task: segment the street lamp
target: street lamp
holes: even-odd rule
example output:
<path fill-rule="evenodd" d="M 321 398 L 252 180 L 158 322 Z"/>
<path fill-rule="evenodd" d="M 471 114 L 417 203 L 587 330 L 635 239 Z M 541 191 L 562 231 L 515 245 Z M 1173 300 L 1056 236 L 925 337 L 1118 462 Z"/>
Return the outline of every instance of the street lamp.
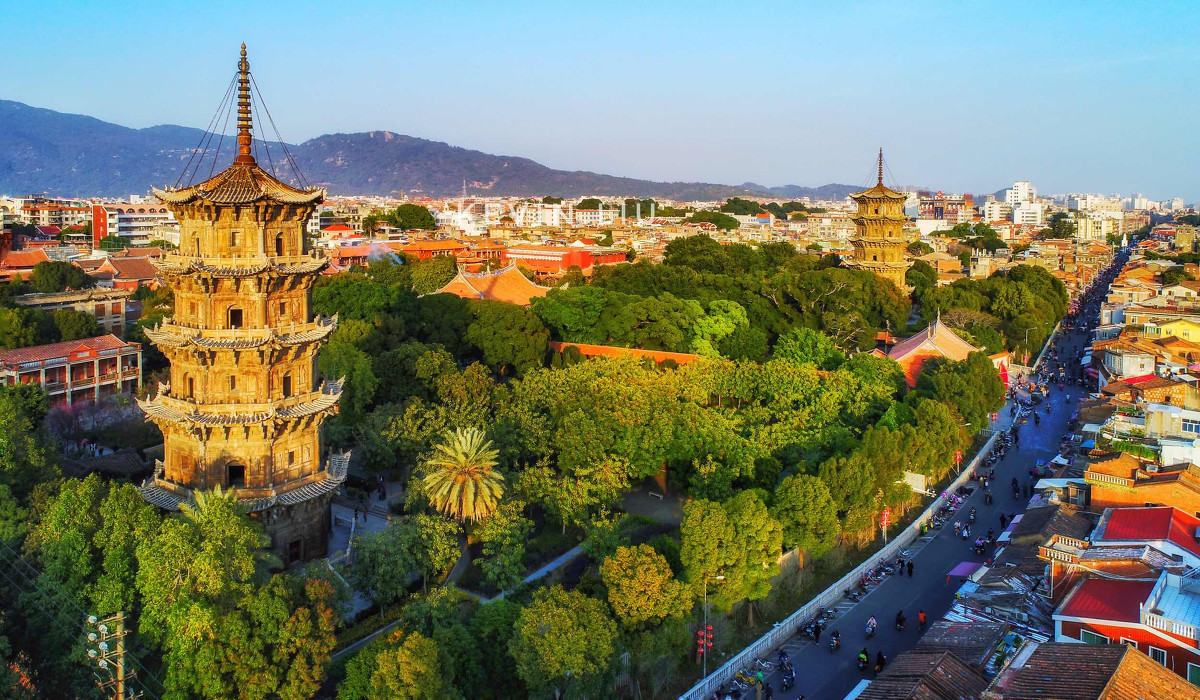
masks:
<path fill-rule="evenodd" d="M 705 574 L 703 581 L 704 598 L 703 609 L 703 626 L 698 636 L 700 636 L 699 643 L 702 656 L 702 678 L 707 677 L 707 657 L 712 644 L 711 639 L 712 637 L 711 628 L 708 624 L 707 616 L 708 612 L 707 595 L 707 583 L 710 578 L 717 581 L 723 581 L 726 577 L 722 575 L 712 576 Z"/>

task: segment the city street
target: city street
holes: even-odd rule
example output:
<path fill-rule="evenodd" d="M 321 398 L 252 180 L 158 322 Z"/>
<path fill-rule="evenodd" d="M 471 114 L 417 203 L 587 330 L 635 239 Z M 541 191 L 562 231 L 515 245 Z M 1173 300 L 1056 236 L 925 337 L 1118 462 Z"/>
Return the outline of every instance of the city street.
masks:
<path fill-rule="evenodd" d="M 799 697 L 826 700 L 843 698 L 859 681 L 873 677 L 873 673 L 858 671 L 856 656 L 865 645 L 873 664 L 876 653 L 882 651 L 889 660 L 918 644 L 917 612 L 924 609 L 931 624 L 947 612 L 962 581 L 957 578 L 947 581 L 947 573 L 961 561 L 982 561 L 987 557 L 973 555 L 967 542 L 956 536 L 950 522 L 943 528 L 915 541 L 909 552 L 915 563 L 913 576 L 891 576 L 827 626 L 819 644 L 793 636 L 785 646 L 796 671 L 796 687 L 786 691 L 779 690 L 780 675 L 777 671 L 769 677 L 776 698 L 791 699 Z M 996 478 L 992 488 L 994 503 L 987 506 L 977 481 L 969 484 L 977 487 L 960 512 L 964 515 L 973 506 L 978 509 L 974 532 L 985 533 L 989 527 L 1000 533 L 1000 513 L 1023 513 L 1029 498 L 1013 499 L 1009 485 L 1015 476 L 1023 485 L 1030 480 L 1029 470 L 1039 459 L 1048 461 L 1058 453 L 1058 446 L 1083 390 L 1075 385 L 1061 391 L 1055 386 L 1051 393 L 1052 413 L 1035 428 L 1032 420 L 1021 428 L 1019 449 L 1014 446 L 996 466 Z M 1076 332 L 1063 343 L 1068 359 L 1080 348 L 1088 336 Z M 840 631 L 844 646 L 832 655 L 828 645 L 829 634 L 834 630 Z M 874 615 L 879 626 L 873 639 L 865 639 L 866 621 Z M 897 611 L 903 610 L 909 622 L 904 631 L 896 632 L 894 623 Z M 1001 427 L 1009 425 L 1008 404 L 1001 409 Z M 766 659 L 774 663 L 777 654 L 773 651 Z M 1064 392 L 1071 402 L 1064 402 Z"/>

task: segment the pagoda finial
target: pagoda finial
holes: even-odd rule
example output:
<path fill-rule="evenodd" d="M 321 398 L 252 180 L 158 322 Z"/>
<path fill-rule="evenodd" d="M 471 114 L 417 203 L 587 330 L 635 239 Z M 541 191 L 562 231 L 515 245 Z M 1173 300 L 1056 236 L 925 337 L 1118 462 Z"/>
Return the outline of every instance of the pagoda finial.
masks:
<path fill-rule="evenodd" d="M 251 96 L 249 73 L 249 66 L 245 42 L 241 46 L 240 59 L 238 65 L 238 132 L 237 136 L 238 148 L 238 154 L 234 162 L 241 164 L 252 164 L 257 163 L 252 153 L 252 129 Z"/>
<path fill-rule="evenodd" d="M 878 180 L 877 184 L 881 186 L 883 185 L 883 162 L 882 147 L 880 147 L 878 157 Z"/>

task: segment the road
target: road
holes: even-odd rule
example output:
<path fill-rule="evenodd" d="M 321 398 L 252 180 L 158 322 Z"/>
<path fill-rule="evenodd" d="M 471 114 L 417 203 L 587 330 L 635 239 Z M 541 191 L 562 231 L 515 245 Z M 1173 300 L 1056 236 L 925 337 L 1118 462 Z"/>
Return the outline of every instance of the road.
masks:
<path fill-rule="evenodd" d="M 844 603 L 845 611 L 826 628 L 819 645 L 793 636 L 785 646 L 796 671 L 797 685 L 789 691 L 781 691 L 778 671 L 769 677 L 776 699 L 789 700 L 802 696 L 814 700 L 836 700 L 844 697 L 855 685 L 873 674 L 858 671 L 856 656 L 865 645 L 873 662 L 880 650 L 889 660 L 918 644 L 917 612 L 924 609 L 931 623 L 941 618 L 951 607 L 960 579 L 948 580 L 947 573 L 961 561 L 984 561 L 970 551 L 969 543 L 956 536 L 948 523 L 944 528 L 916 541 L 909 551 L 914 561 L 914 576 L 890 576 L 856 604 Z M 1030 480 L 1029 469 L 1039 459 L 1048 461 L 1058 453 L 1058 445 L 1083 390 L 1075 385 L 1051 391 L 1052 414 L 1035 427 L 1032 420 L 1021 428 L 1019 448 L 1013 447 L 996 467 L 993 505 L 985 505 L 982 489 L 977 487 L 964 506 L 962 520 L 971 506 L 977 507 L 977 524 L 971 531 L 984 534 L 989 527 L 1001 532 L 999 514 L 1024 512 L 1028 498 L 1013 499 L 1009 485 L 1014 476 L 1024 484 Z M 1077 332 L 1062 342 L 1068 358 L 1084 343 L 1085 335 Z M 828 647 L 829 631 L 840 630 L 844 647 L 832 655 Z M 864 630 L 870 616 L 877 618 L 878 629 L 874 639 L 866 640 Z M 899 609 L 909 618 L 905 631 L 895 631 L 894 620 Z M 1001 411 L 1007 425 L 1007 405 Z M 1070 397 L 1070 403 L 1064 402 L 1064 394 Z M 767 660 L 775 661 L 775 652 Z"/>

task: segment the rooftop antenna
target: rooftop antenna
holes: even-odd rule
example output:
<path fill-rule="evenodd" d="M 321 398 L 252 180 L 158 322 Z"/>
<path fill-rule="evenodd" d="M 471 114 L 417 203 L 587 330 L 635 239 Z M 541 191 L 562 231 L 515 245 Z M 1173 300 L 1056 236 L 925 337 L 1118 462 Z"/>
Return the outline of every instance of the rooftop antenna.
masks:
<path fill-rule="evenodd" d="M 883 184 L 883 159 L 882 148 L 880 146 L 878 156 L 878 179 L 877 184 L 882 187 Z"/>

